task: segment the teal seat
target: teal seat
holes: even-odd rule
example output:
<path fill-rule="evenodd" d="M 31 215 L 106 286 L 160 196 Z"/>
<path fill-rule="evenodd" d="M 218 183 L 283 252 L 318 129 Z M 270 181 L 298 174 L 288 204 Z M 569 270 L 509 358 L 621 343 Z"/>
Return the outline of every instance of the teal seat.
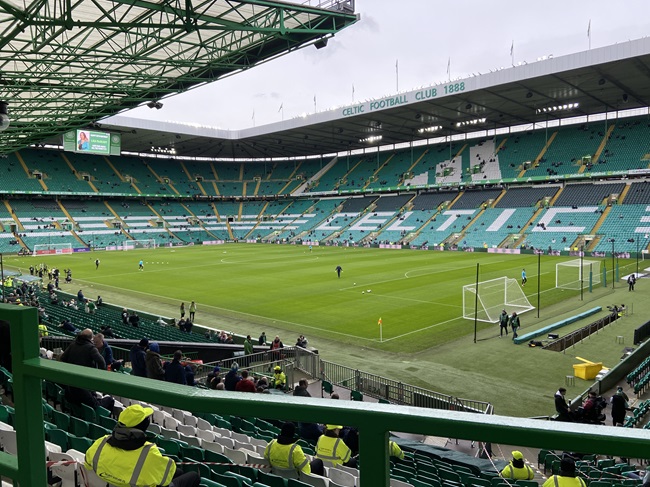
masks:
<path fill-rule="evenodd" d="M 258 482 L 262 483 L 270 487 L 287 487 L 287 483 L 285 479 L 276 475 L 266 473 L 262 471 L 259 471 Z"/>
<path fill-rule="evenodd" d="M 74 417 L 70 417 L 70 431 L 76 436 L 83 437 L 87 437 L 89 434 L 89 423 L 85 420 Z"/>
<path fill-rule="evenodd" d="M 93 423 L 97 422 L 95 409 L 85 404 L 80 404 L 81 410 L 81 419 L 82 419 L 89 423 Z"/>
<path fill-rule="evenodd" d="M 330 395 L 334 392 L 333 385 L 329 382 L 325 380 L 322 380 L 321 383 L 322 391 L 321 389 L 322 394 L 324 392 Z"/>
<path fill-rule="evenodd" d="M 70 416 L 55 409 L 52 412 L 52 418 L 55 425 L 59 428 L 66 431 L 70 430 Z"/>
<path fill-rule="evenodd" d="M 89 438 L 83 437 L 78 437 L 74 435 L 70 434 L 69 437 L 69 445 L 71 449 L 77 450 L 81 452 L 86 452 L 93 442 Z"/>
<path fill-rule="evenodd" d="M 351 400 L 356 401 L 363 401 L 363 395 L 361 392 L 353 390 L 352 392 L 351 390 Z"/>
<path fill-rule="evenodd" d="M 63 452 L 64 452 L 70 449 L 68 435 L 67 431 L 59 429 L 45 429 L 45 436 L 48 441 L 55 444 L 59 446 Z"/>

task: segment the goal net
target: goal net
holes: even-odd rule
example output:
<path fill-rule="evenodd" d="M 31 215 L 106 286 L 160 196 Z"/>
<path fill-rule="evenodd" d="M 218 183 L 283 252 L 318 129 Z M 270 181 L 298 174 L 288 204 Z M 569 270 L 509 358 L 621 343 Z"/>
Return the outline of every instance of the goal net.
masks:
<path fill-rule="evenodd" d="M 53 243 L 51 244 L 35 244 L 33 249 L 32 256 L 43 255 L 49 255 L 72 254 L 73 252 L 72 243 Z"/>
<path fill-rule="evenodd" d="M 582 284 L 583 288 L 588 288 L 590 284 L 595 285 L 601 283 L 601 262 L 596 260 L 578 259 L 556 264 L 556 288 L 575 290 L 579 290 Z"/>
<path fill-rule="evenodd" d="M 519 314 L 534 309 L 516 279 L 505 277 L 498 278 L 478 283 L 478 294 L 476 284 L 472 284 L 463 286 L 463 319 L 474 319 L 476 310 L 477 321 L 492 322 L 498 322 L 502 310 L 505 309 L 510 314 L 515 311 Z"/>
<path fill-rule="evenodd" d="M 157 247 L 155 239 L 142 239 L 140 240 L 128 240 L 124 241 L 123 246 L 123 250 L 148 249 L 152 249 Z"/>

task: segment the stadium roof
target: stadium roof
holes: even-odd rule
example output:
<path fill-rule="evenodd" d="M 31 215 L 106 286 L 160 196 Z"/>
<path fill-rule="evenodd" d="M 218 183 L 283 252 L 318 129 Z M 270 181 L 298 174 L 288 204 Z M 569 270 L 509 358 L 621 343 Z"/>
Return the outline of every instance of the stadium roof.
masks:
<path fill-rule="evenodd" d="M 0 0 L 0 101 L 8 103 L 11 124 L 0 138 L 0 153 L 5 153 L 54 138 L 71 129 L 82 128 L 98 120 L 145 103 L 156 103 L 166 95 L 179 92 L 220 78 L 305 46 L 321 42 L 359 19 L 354 13 L 354 0 L 320 0 L 320 8 L 269 0 L 73 0 Z"/>
<path fill-rule="evenodd" d="M 119 116 L 100 122 L 101 127 L 122 133 L 122 150 L 143 153 L 151 152 L 151 147 L 174 148 L 179 156 L 234 158 L 288 157 L 335 153 L 381 145 L 390 145 L 431 138 L 538 123 L 553 120 L 650 106 L 650 37 L 637 40 L 513 67 L 418 89 L 281 122 L 237 131 L 220 130 L 212 128 L 135 119 Z"/>

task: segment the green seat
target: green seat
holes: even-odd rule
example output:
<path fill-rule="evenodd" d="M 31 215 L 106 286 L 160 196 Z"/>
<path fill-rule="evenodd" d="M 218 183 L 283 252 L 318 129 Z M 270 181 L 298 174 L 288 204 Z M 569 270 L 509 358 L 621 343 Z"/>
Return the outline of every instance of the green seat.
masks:
<path fill-rule="evenodd" d="M 288 487 L 310 487 L 310 484 L 305 483 L 295 479 L 288 479 Z"/>
<path fill-rule="evenodd" d="M 43 413 L 45 420 L 49 420 L 52 419 L 52 413 L 54 409 L 47 401 L 43 400 L 43 404 L 42 405 L 43 409 Z"/>
<path fill-rule="evenodd" d="M 113 432 L 99 425 L 90 422 L 89 426 L 88 437 L 93 440 L 95 440 L 104 436 L 109 435 Z"/>
<path fill-rule="evenodd" d="M 70 430 L 70 416 L 55 409 L 52 412 L 52 418 L 55 425 L 59 428 L 66 431 Z"/>
<path fill-rule="evenodd" d="M 353 390 L 352 392 L 351 390 L 351 400 L 356 401 L 363 401 L 363 395 L 361 392 Z"/>
<path fill-rule="evenodd" d="M 69 437 L 69 445 L 71 449 L 77 450 L 81 452 L 86 452 L 93 442 L 89 439 L 85 437 L 78 437 L 71 434 Z"/>
<path fill-rule="evenodd" d="M 266 473 L 260 470 L 258 477 L 258 482 L 268 485 L 270 487 L 287 487 L 287 483 L 285 479 L 276 475 Z"/>
<path fill-rule="evenodd" d="M 232 461 L 226 456 L 220 453 L 205 449 L 204 452 L 204 461 L 211 463 L 232 463 Z"/>
<path fill-rule="evenodd" d="M 159 436 L 156 441 L 157 445 L 165 450 L 166 454 L 179 456 L 181 449 L 181 443 L 172 439 L 168 439 L 161 436 Z"/>
<path fill-rule="evenodd" d="M 243 487 L 244 486 L 248 485 L 252 486 L 253 482 L 247 477 L 235 472 L 231 471 L 226 471 L 223 475 L 237 479 Z"/>
<path fill-rule="evenodd" d="M 209 479 L 205 477 L 201 477 L 199 486 L 210 487 L 225 487 L 224 485 Z"/>
<path fill-rule="evenodd" d="M 87 437 L 89 434 L 89 423 L 85 420 L 74 417 L 70 417 L 70 431 L 76 436 L 83 437 Z"/>
<path fill-rule="evenodd" d="M 184 459 L 184 464 L 181 468 L 185 471 L 194 471 L 198 473 L 201 478 L 211 478 L 211 471 L 209 466 L 205 464 L 200 462 L 196 462 L 190 459 Z"/>
<path fill-rule="evenodd" d="M 82 419 L 89 423 L 94 423 L 97 421 L 96 417 L 96 413 L 94 409 L 91 407 L 85 404 L 81 404 L 81 419 Z"/>
<path fill-rule="evenodd" d="M 69 442 L 69 437 L 68 432 L 60 429 L 45 429 L 46 440 L 59 446 L 63 452 L 64 452 L 70 449 Z"/>
<path fill-rule="evenodd" d="M 240 479 L 226 475 L 230 472 L 225 472 L 225 474 L 212 474 L 212 479 L 226 487 L 244 487 L 249 484 L 244 484 Z"/>
<path fill-rule="evenodd" d="M 471 485 L 482 487 L 491 487 L 491 481 L 484 478 L 478 477 L 473 477 L 470 479 Z"/>
<path fill-rule="evenodd" d="M 333 385 L 329 382 L 325 380 L 322 380 L 321 383 L 322 391 L 321 391 L 323 394 L 323 391 L 330 395 L 334 392 Z"/>
<path fill-rule="evenodd" d="M 539 487 L 539 483 L 537 481 L 531 480 L 516 480 L 515 483 L 520 486 L 525 487 Z"/>
<path fill-rule="evenodd" d="M 538 454 L 538 460 L 537 458 L 538 464 L 538 468 L 541 468 L 544 464 L 546 457 L 550 454 L 555 455 L 555 451 L 549 450 L 541 449 Z"/>
<path fill-rule="evenodd" d="M 110 417 L 112 413 L 112 412 L 105 408 L 101 406 L 98 406 L 95 410 L 96 413 L 98 417 L 102 416 L 106 417 Z"/>
<path fill-rule="evenodd" d="M 184 459 L 188 459 L 196 461 L 201 462 L 205 461 L 205 454 L 203 449 L 187 445 L 189 446 L 180 446 L 180 456 Z"/>
<path fill-rule="evenodd" d="M 114 419 L 110 417 L 99 415 L 98 420 L 99 424 L 105 428 L 109 429 L 112 431 L 117 423 L 118 422 Z"/>

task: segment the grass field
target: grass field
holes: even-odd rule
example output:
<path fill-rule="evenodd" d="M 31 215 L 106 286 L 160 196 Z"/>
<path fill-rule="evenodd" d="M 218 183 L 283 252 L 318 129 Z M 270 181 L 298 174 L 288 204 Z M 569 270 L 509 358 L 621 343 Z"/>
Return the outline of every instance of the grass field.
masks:
<path fill-rule="evenodd" d="M 499 412 L 517 415 L 544 414 L 560 379 L 570 373 L 575 353 L 547 355 L 553 353 L 512 345 L 511 340 L 491 340 L 498 336 L 498 325 L 479 322 L 477 344 L 473 344 L 474 321 L 462 318 L 462 285 L 475 283 L 478 262 L 481 281 L 507 276 L 519 280 L 522 268 L 527 268 L 528 283 L 524 290 L 533 306 L 537 306 L 537 256 L 473 253 L 314 247 L 312 252 L 301 246 L 286 246 L 234 244 L 230 245 L 132 251 L 83 253 L 63 256 L 5 257 L 5 266 L 27 272 L 28 267 L 42 262 L 73 270 L 73 284 L 61 287 L 73 293 L 82 288 L 87 296 L 102 295 L 105 301 L 177 318 L 180 302 L 198 302 L 197 324 L 257 336 L 263 328 L 269 335 L 280 333 L 286 345 L 293 345 L 296 335 L 303 332 L 326 359 L 460 397 L 494 402 Z M 609 304 L 618 300 L 611 289 L 598 286 L 581 301 L 578 292 L 556 290 L 555 285 L 555 265 L 565 258 L 541 256 L 540 319 L 536 309 L 522 315 L 522 333 L 594 306 L 599 301 Z M 599 347 L 588 359 L 612 362 L 620 356 L 620 346 L 613 347 L 614 339 Z M 519 405 L 501 394 L 519 396 L 528 389 L 534 405 Z M 514 369 L 523 376 L 516 384 L 502 384 Z M 633 272 L 634 263 L 621 261 L 621 272 Z M 379 340 L 378 318 L 382 319 L 383 342 Z M 145 260 L 145 272 L 138 272 L 138 260 Z M 99 269 L 95 270 L 94 258 L 102 260 Z M 335 267 L 344 268 L 338 280 Z M 619 282 L 617 292 L 624 292 L 624 285 Z"/>
<path fill-rule="evenodd" d="M 19 264 L 23 269 L 33 263 L 43 261 L 51 265 L 71 268 L 78 287 L 86 289 L 90 286 L 122 289 L 155 303 L 178 304 L 195 300 L 199 307 L 256 324 L 271 324 L 310 336 L 335 336 L 338 340 L 379 346 L 378 319 L 382 319 L 383 349 L 391 351 L 412 350 L 455 339 L 474 331 L 473 321 L 462 318 L 462 286 L 474 283 L 476 278 L 476 263 L 480 264 L 480 281 L 506 276 L 519 279 L 522 268 L 527 268 L 529 282 L 525 290 L 531 302 L 536 303 L 537 284 L 536 280 L 537 256 L 393 251 L 376 249 L 316 247 L 311 252 L 303 246 L 230 245 L 217 247 L 201 246 L 177 249 L 162 248 L 151 250 L 21 258 Z M 574 293 L 554 290 L 556 258 L 545 260 L 541 270 L 541 307 L 552 305 Z M 145 261 L 145 272 L 139 272 L 137 264 L 140 258 Z M 343 269 L 340 280 L 334 270 L 339 264 Z M 98 256 L 101 261 L 99 269 L 95 270 L 94 259 Z"/>

